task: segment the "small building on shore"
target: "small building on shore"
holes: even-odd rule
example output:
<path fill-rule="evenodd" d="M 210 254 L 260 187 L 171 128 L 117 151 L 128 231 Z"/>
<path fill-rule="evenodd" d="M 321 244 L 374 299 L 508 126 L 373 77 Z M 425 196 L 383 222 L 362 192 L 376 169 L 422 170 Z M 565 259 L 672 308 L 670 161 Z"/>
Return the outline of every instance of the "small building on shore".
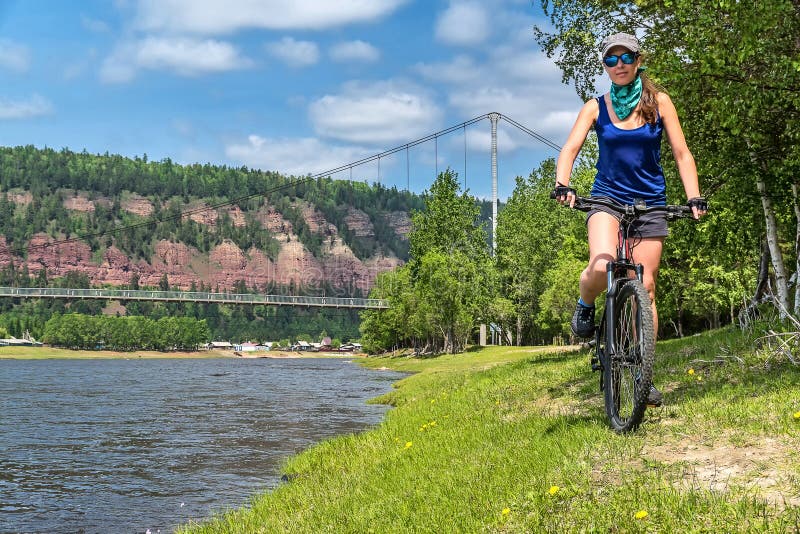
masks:
<path fill-rule="evenodd" d="M 215 349 L 220 350 L 233 350 L 234 346 L 230 342 L 226 341 L 212 341 L 206 344 L 206 349 L 213 350 Z"/>

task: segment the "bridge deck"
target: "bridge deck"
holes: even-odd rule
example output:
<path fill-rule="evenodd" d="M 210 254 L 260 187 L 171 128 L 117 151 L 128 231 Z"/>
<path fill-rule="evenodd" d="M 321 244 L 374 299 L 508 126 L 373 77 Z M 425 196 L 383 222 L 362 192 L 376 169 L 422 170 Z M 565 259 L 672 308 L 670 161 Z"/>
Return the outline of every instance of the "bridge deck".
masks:
<path fill-rule="evenodd" d="M 178 301 L 183 302 L 212 302 L 226 304 L 256 304 L 265 305 L 319 307 L 382 309 L 389 308 L 386 300 L 357 298 L 246 294 L 173 291 L 126 290 L 96 289 L 42 288 L 0 287 L 0 297 L 33 298 L 99 299 L 116 300 Z"/>

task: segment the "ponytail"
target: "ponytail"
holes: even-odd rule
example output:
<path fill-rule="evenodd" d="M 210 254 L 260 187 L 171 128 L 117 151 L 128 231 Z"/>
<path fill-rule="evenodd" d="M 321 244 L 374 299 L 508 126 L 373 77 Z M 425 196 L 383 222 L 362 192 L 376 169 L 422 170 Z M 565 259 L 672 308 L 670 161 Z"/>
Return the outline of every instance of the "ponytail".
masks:
<path fill-rule="evenodd" d="M 639 73 L 642 83 L 642 93 L 640 101 L 641 103 L 640 111 L 646 123 L 655 124 L 658 118 L 658 105 L 657 96 L 659 92 L 658 88 L 647 76 L 643 71 Z"/>

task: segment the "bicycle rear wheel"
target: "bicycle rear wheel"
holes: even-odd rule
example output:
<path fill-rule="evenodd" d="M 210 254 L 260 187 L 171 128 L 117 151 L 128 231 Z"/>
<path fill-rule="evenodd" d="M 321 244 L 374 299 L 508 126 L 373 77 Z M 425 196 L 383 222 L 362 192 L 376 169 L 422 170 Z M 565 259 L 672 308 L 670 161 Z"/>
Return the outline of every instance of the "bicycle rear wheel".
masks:
<path fill-rule="evenodd" d="M 614 430 L 621 433 L 635 430 L 642 421 L 652 380 L 655 349 L 654 324 L 650 298 L 648 293 L 641 282 L 634 279 L 623 284 L 615 298 L 614 309 L 613 326 L 614 335 L 613 354 L 606 354 L 603 373 L 605 407 L 611 425 Z"/>

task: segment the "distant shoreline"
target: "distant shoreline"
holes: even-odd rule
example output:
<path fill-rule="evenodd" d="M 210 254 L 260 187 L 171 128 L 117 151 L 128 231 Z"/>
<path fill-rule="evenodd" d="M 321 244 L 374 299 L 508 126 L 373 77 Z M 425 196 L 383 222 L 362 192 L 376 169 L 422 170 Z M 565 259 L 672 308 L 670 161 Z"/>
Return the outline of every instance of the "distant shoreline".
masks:
<path fill-rule="evenodd" d="M 91 351 L 85 350 L 73 350 L 48 347 L 10 346 L 0 347 L 0 360 L 15 359 L 197 359 L 204 358 L 256 359 L 260 358 L 279 359 L 320 358 L 361 358 L 366 356 L 362 353 L 342 352 L 299 352 L 277 351 L 261 351 L 254 353 L 243 353 L 239 355 L 230 350 L 200 350 L 192 352 L 173 351 L 169 352 L 151 351 L 139 351 L 123 352 L 104 350 Z"/>

